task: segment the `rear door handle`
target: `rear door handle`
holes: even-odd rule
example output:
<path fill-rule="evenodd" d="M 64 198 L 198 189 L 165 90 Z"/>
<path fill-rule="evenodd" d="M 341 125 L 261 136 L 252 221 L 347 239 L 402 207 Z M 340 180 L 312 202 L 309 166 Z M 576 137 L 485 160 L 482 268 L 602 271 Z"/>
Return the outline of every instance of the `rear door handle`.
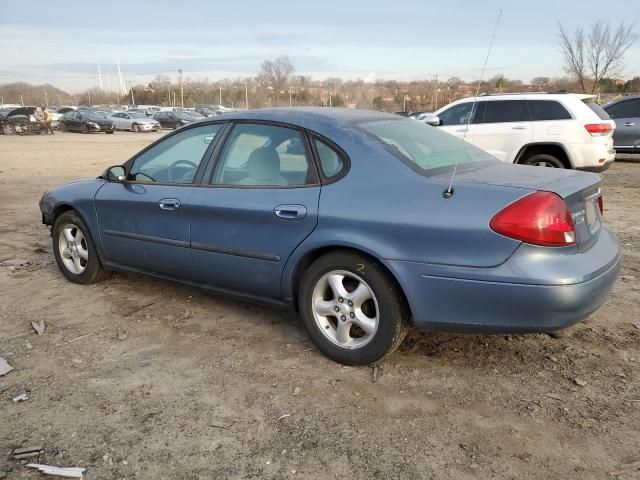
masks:
<path fill-rule="evenodd" d="M 635 126 L 635 123 L 633 122 L 627 122 L 622 125 L 624 126 Z"/>
<path fill-rule="evenodd" d="M 513 126 L 512 129 L 515 130 L 524 130 L 528 128 L 527 126 Z"/>
<path fill-rule="evenodd" d="M 158 203 L 160 209 L 167 211 L 175 211 L 179 209 L 181 205 L 180 201 L 178 199 L 170 198 L 161 199 Z"/>
<path fill-rule="evenodd" d="M 307 208 L 302 205 L 280 205 L 275 207 L 273 211 L 275 216 L 281 219 L 286 220 L 301 220 L 306 216 L 307 212 Z"/>

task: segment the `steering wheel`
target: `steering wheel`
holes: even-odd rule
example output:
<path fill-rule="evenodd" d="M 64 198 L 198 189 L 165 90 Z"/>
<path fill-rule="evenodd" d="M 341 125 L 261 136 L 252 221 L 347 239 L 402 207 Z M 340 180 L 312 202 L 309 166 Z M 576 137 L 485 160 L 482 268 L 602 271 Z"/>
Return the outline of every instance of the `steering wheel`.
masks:
<path fill-rule="evenodd" d="M 187 174 L 192 173 L 188 171 L 179 176 L 175 169 L 178 165 L 185 165 L 191 167 L 193 167 L 193 171 L 197 170 L 198 166 L 197 164 L 191 161 L 182 159 L 174 162 L 168 167 L 167 173 L 170 181 L 173 182 L 177 182 L 185 178 Z"/>

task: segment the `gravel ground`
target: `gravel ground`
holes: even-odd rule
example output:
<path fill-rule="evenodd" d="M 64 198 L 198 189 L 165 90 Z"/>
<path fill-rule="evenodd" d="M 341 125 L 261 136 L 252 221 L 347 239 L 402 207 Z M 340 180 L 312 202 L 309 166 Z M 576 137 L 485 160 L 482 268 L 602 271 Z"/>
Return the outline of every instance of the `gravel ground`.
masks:
<path fill-rule="evenodd" d="M 316 351 L 293 314 L 213 296 L 196 289 L 139 276 L 115 274 L 102 283 L 82 287 L 66 281 L 56 269 L 48 229 L 41 225 L 37 203 L 42 192 L 67 180 L 97 175 L 107 166 L 120 163 L 160 135 L 119 133 L 113 136 L 69 134 L 0 138 L 0 354 L 16 369 L 0 378 L 0 468 L 10 478 L 37 478 L 41 475 L 8 458 L 13 447 L 42 446 L 39 463 L 87 468 L 87 479 L 162 479 L 328 478 L 467 479 L 488 478 L 567 479 L 640 478 L 640 255 L 640 162 L 619 162 L 604 174 L 605 220 L 620 240 L 625 267 L 607 303 L 594 315 L 556 339 L 546 335 L 492 336 L 411 333 L 402 347 L 379 366 L 379 381 L 372 382 L 373 368 L 345 368 L 329 361 Z M 45 334 L 36 335 L 30 322 L 44 320 Z M 11 398 L 25 392 L 30 399 L 14 403 Z"/>

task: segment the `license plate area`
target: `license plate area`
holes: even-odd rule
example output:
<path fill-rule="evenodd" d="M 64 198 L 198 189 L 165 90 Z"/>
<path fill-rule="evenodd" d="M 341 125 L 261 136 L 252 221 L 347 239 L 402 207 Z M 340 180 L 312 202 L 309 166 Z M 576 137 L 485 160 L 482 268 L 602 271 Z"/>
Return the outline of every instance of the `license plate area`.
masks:
<path fill-rule="evenodd" d="M 598 191 L 598 193 L 589 197 L 585 198 L 585 218 L 586 224 L 590 234 L 596 233 L 600 227 L 600 219 L 598 201 L 598 197 L 600 194 Z"/>

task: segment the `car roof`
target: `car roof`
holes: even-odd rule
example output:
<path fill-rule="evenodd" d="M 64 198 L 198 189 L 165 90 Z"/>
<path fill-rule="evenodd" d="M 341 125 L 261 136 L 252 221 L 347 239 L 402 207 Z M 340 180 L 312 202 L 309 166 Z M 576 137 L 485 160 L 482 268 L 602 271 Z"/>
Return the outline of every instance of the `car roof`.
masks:
<path fill-rule="evenodd" d="M 400 117 L 389 113 L 369 110 L 338 108 L 313 107 L 285 107 L 281 108 L 273 108 L 257 109 L 224 113 L 216 117 L 216 119 L 252 119 L 269 121 L 269 120 L 302 125 L 301 122 L 306 124 L 331 120 L 337 121 L 343 123 L 353 123 L 361 121 L 387 118 L 396 120 Z"/>
<path fill-rule="evenodd" d="M 639 99 L 640 99 L 640 95 L 627 95 L 629 96 L 624 96 L 610 101 L 606 103 L 603 107 L 603 108 L 608 107 L 614 104 L 628 100 Z"/>

